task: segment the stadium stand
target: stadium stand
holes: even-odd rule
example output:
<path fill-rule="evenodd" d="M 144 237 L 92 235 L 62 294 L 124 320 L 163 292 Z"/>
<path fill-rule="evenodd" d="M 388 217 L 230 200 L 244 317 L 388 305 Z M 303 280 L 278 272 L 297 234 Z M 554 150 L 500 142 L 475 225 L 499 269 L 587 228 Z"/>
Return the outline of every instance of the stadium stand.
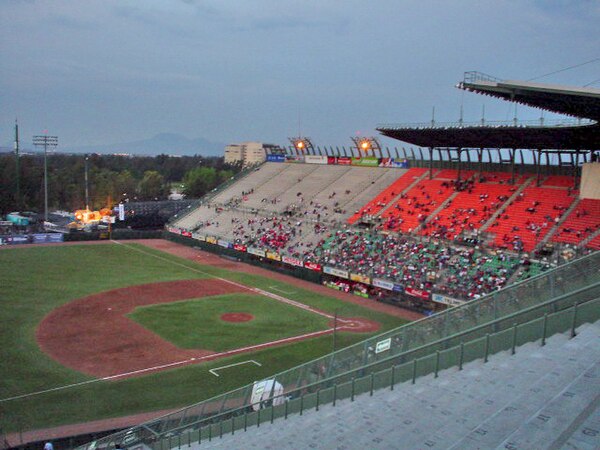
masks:
<path fill-rule="evenodd" d="M 582 326 L 573 341 L 564 335 L 555 335 L 542 348 L 538 342 L 519 347 L 514 355 L 505 352 L 491 358 L 487 364 L 480 360 L 466 364 L 461 372 L 454 369 L 419 379 L 415 385 L 408 383 L 397 386 L 393 391 L 386 389 L 356 396 L 354 402 L 347 400 L 321 406 L 317 412 L 314 407 L 300 415 L 290 416 L 285 426 L 278 420 L 272 425 L 268 419 L 257 429 L 225 436 L 190 446 L 197 449 L 250 448 L 265 449 L 274 441 L 280 449 L 312 448 L 319 449 L 342 448 L 354 449 L 363 448 L 409 449 L 432 448 L 455 449 L 494 448 L 533 449 L 566 448 L 592 449 L 600 443 L 595 434 L 600 417 L 593 393 L 600 391 L 600 347 L 596 345 L 600 335 L 600 323 Z M 423 426 L 435 422 L 434 428 Z"/>

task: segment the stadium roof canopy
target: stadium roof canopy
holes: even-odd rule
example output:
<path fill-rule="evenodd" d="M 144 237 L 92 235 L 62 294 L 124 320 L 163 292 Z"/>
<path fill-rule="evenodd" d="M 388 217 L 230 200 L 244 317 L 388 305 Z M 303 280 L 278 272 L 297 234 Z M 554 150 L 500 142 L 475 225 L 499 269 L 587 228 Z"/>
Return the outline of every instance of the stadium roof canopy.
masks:
<path fill-rule="evenodd" d="M 516 81 L 502 81 L 477 72 L 466 72 L 464 81 L 458 84 L 458 88 L 566 115 L 575 116 L 575 120 L 514 122 L 489 122 L 468 123 L 458 122 L 447 124 L 428 123 L 407 125 L 381 125 L 376 128 L 383 135 L 423 147 L 487 148 L 550 149 L 568 152 L 600 149 L 600 89 L 571 87 Z"/>

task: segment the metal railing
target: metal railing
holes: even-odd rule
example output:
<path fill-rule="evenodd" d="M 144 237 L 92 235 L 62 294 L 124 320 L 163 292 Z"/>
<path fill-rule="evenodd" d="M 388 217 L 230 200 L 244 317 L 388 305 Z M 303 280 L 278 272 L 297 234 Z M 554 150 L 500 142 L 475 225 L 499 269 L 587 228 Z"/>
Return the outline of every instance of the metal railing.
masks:
<path fill-rule="evenodd" d="M 479 346 L 484 338 L 490 351 L 490 334 L 508 333 L 526 323 L 539 320 L 549 314 L 557 314 L 577 305 L 582 305 L 600 298 L 600 251 L 550 271 L 521 282 L 477 300 L 403 326 L 273 376 L 270 378 L 284 387 L 284 395 L 291 398 L 285 404 L 271 408 L 271 414 L 289 413 L 291 408 L 300 401 L 300 409 L 307 406 L 307 394 L 315 394 L 319 399 L 319 392 L 336 386 L 337 390 L 351 382 L 355 390 L 357 381 L 372 378 L 394 366 L 409 367 L 413 378 L 432 366 L 432 351 L 439 358 L 458 346 L 462 353 L 471 346 Z M 83 449 L 108 448 L 116 443 L 128 446 L 140 443 L 151 444 L 178 435 L 180 440 L 183 432 L 214 433 L 213 422 L 222 428 L 224 423 L 230 423 L 233 431 L 240 425 L 238 417 L 244 417 L 246 427 L 249 420 L 260 420 L 261 411 L 249 413 L 253 385 L 248 385 L 108 437 L 79 448 Z M 383 342 L 387 350 L 378 352 Z M 438 361 L 436 371 L 441 368 Z M 300 394 L 300 400 L 293 399 Z M 521 338 L 527 335 L 523 332 Z"/>

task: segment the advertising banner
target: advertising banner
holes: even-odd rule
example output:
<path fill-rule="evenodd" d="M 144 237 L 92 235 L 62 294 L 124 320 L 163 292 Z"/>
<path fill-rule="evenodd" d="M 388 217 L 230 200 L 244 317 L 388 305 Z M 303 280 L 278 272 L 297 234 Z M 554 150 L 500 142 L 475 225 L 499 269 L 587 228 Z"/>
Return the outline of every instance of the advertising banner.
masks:
<path fill-rule="evenodd" d="M 294 266 L 303 267 L 304 265 L 303 261 L 299 259 L 287 256 L 283 256 L 282 259 L 283 262 Z"/>
<path fill-rule="evenodd" d="M 173 227 L 167 226 L 166 228 L 168 232 L 176 234 L 181 234 L 181 229 Z"/>
<path fill-rule="evenodd" d="M 217 238 L 213 236 L 207 236 L 206 238 L 206 242 L 213 244 L 217 244 Z"/>
<path fill-rule="evenodd" d="M 118 216 L 120 221 L 124 221 L 125 219 L 125 208 L 123 203 L 119 203 L 118 208 Z"/>
<path fill-rule="evenodd" d="M 238 244 L 234 244 L 233 248 L 238 251 L 242 252 L 246 252 L 247 251 L 247 247 L 243 245 Z"/>
<path fill-rule="evenodd" d="M 432 301 L 450 306 L 457 306 L 466 303 L 466 301 L 457 299 L 434 293 L 433 295 L 432 293 Z"/>
<path fill-rule="evenodd" d="M 368 294 L 366 293 L 365 293 L 358 291 L 353 291 L 353 294 L 364 298 L 369 298 Z"/>
<path fill-rule="evenodd" d="M 323 269 L 324 273 L 347 279 L 349 278 L 349 274 L 348 271 L 331 267 L 327 266 L 326 265 Z"/>
<path fill-rule="evenodd" d="M 206 241 L 206 236 L 196 233 L 192 233 L 192 238 L 193 238 L 200 241 Z"/>
<path fill-rule="evenodd" d="M 429 299 L 430 293 L 427 291 L 413 288 L 409 287 L 405 287 L 405 293 L 412 296 L 427 300 Z"/>
<path fill-rule="evenodd" d="M 14 236 L 10 236 L 6 238 L 6 242 L 9 244 L 25 244 L 29 243 L 29 237 L 25 235 L 16 235 Z"/>
<path fill-rule="evenodd" d="M 393 290 L 395 292 L 403 292 L 404 290 L 404 286 L 396 283 L 394 283 Z"/>
<path fill-rule="evenodd" d="M 350 280 L 359 282 L 367 284 L 370 284 L 371 280 L 369 277 L 359 274 L 350 273 Z"/>
<path fill-rule="evenodd" d="M 374 157 L 364 157 L 362 158 L 352 158 L 351 163 L 351 165 L 360 166 L 376 167 L 380 164 L 378 158 Z"/>
<path fill-rule="evenodd" d="M 327 164 L 330 165 L 336 165 L 337 163 L 337 158 L 335 157 L 330 156 L 328 157 L 327 158 Z"/>
<path fill-rule="evenodd" d="M 377 342 L 375 348 L 375 352 L 376 354 L 389 350 L 391 346 L 391 338 L 387 338 L 387 339 L 380 341 Z"/>
<path fill-rule="evenodd" d="M 304 158 L 304 156 L 298 155 L 286 155 L 286 162 L 296 163 L 297 162 L 303 162 Z"/>
<path fill-rule="evenodd" d="M 286 160 L 286 156 L 284 155 L 280 155 L 271 154 L 267 155 L 267 162 L 285 162 Z"/>
<path fill-rule="evenodd" d="M 352 163 L 352 158 L 350 157 L 337 157 L 337 164 L 340 165 L 351 165 Z"/>
<path fill-rule="evenodd" d="M 38 233 L 32 235 L 33 239 L 33 243 L 59 242 L 63 242 L 63 235 L 59 233 Z"/>
<path fill-rule="evenodd" d="M 234 245 L 228 242 L 229 241 L 219 239 L 217 243 L 218 243 L 218 245 L 224 248 L 232 248 L 233 246 Z"/>
<path fill-rule="evenodd" d="M 328 160 L 327 156 L 315 155 L 305 155 L 304 160 L 305 158 L 305 163 L 310 164 L 328 164 Z"/>
<path fill-rule="evenodd" d="M 192 233 L 191 232 L 186 230 L 182 230 L 181 233 L 182 236 L 189 237 L 191 238 L 192 237 Z"/>
<path fill-rule="evenodd" d="M 268 251 L 267 250 L 266 255 L 267 258 L 272 260 L 281 261 L 281 257 L 278 253 L 274 252 L 270 252 Z"/>
<path fill-rule="evenodd" d="M 394 284 L 395 283 L 384 280 L 375 278 L 371 281 L 373 286 L 388 290 L 394 290 Z"/>
<path fill-rule="evenodd" d="M 264 250 L 256 249 L 258 248 L 248 247 L 247 249 L 247 253 L 262 257 L 265 257 L 266 254 Z"/>
<path fill-rule="evenodd" d="M 316 271 L 320 272 L 321 270 L 322 269 L 320 264 L 310 262 L 306 262 L 304 265 L 304 267 L 314 271 Z"/>

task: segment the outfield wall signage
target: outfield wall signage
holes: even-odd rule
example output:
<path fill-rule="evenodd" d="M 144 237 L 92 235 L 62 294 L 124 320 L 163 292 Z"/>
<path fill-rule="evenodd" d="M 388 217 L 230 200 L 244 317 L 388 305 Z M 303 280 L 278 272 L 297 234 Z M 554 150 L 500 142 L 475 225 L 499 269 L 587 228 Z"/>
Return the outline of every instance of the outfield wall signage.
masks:
<path fill-rule="evenodd" d="M 271 252 L 267 251 L 266 253 L 266 257 L 269 259 L 277 261 L 281 261 L 281 257 L 278 253 L 274 252 Z"/>
<path fill-rule="evenodd" d="M 206 241 L 206 236 L 196 233 L 192 233 L 192 238 L 201 241 Z"/>
<path fill-rule="evenodd" d="M 206 238 L 206 242 L 213 244 L 217 244 L 217 238 L 213 236 L 207 236 Z"/>
<path fill-rule="evenodd" d="M 338 277 L 348 279 L 349 275 L 348 271 L 331 267 L 330 266 L 326 266 L 323 268 L 323 272 L 327 274 L 333 275 Z"/>
<path fill-rule="evenodd" d="M 228 241 L 219 239 L 217 242 L 219 246 L 223 247 L 224 248 L 233 248 L 233 244 L 229 243 Z"/>
<path fill-rule="evenodd" d="M 192 233 L 191 232 L 186 230 L 182 230 L 181 233 L 182 236 L 189 237 L 191 238 L 192 237 Z"/>
<path fill-rule="evenodd" d="M 375 353 L 377 354 L 382 352 L 387 351 L 391 348 L 391 338 L 387 338 L 387 339 L 380 341 L 377 342 L 375 348 Z"/>
<path fill-rule="evenodd" d="M 371 280 L 369 277 L 359 274 L 350 273 L 350 280 L 359 282 L 367 284 L 370 284 Z"/>
<path fill-rule="evenodd" d="M 327 164 L 330 165 L 336 165 L 337 163 L 337 157 L 334 157 L 331 156 L 327 157 Z"/>
<path fill-rule="evenodd" d="M 269 154 L 266 158 L 267 162 L 284 162 L 286 161 L 286 157 L 285 155 L 281 155 Z"/>
<path fill-rule="evenodd" d="M 262 257 L 265 257 L 266 255 L 265 251 L 257 248 L 249 247 L 247 249 L 247 253 Z"/>
<path fill-rule="evenodd" d="M 7 244 L 26 244 L 30 242 L 29 237 L 30 236 L 24 235 L 16 235 L 14 236 L 9 236 L 5 238 Z"/>
<path fill-rule="evenodd" d="M 303 156 L 295 155 L 287 155 L 286 158 L 286 162 L 296 163 L 297 162 L 301 162 L 305 159 L 304 158 Z"/>
<path fill-rule="evenodd" d="M 457 306 L 466 303 L 466 301 L 453 298 L 439 294 L 438 294 L 433 293 L 431 298 L 434 302 L 448 305 L 449 306 Z"/>
<path fill-rule="evenodd" d="M 409 295 L 423 299 L 428 300 L 431 294 L 427 291 L 408 287 L 405 288 L 405 293 Z"/>
<path fill-rule="evenodd" d="M 303 267 L 304 265 L 303 261 L 299 259 L 287 256 L 283 256 L 282 259 L 283 262 L 293 266 Z"/>
<path fill-rule="evenodd" d="M 304 267 L 314 271 L 316 271 L 320 272 L 322 269 L 321 265 L 317 263 L 310 262 L 306 262 L 304 265 Z"/>
<path fill-rule="evenodd" d="M 327 156 L 315 155 L 305 155 L 304 160 L 305 158 L 305 163 L 310 164 L 328 164 L 328 160 Z"/>
<path fill-rule="evenodd" d="M 375 278 L 371 281 L 373 286 L 392 291 L 394 290 L 394 284 L 395 283 L 384 280 Z"/>
<path fill-rule="evenodd" d="M 38 243 L 59 242 L 63 242 L 63 235 L 59 233 L 37 233 L 32 235 L 33 241 L 33 243 Z"/>
<path fill-rule="evenodd" d="M 393 287 L 393 291 L 396 292 L 403 292 L 404 290 L 404 286 L 396 283 L 394 283 Z"/>
<path fill-rule="evenodd" d="M 238 244 L 234 244 L 233 248 L 238 251 L 242 252 L 246 252 L 247 251 L 247 247 L 243 245 Z"/>

